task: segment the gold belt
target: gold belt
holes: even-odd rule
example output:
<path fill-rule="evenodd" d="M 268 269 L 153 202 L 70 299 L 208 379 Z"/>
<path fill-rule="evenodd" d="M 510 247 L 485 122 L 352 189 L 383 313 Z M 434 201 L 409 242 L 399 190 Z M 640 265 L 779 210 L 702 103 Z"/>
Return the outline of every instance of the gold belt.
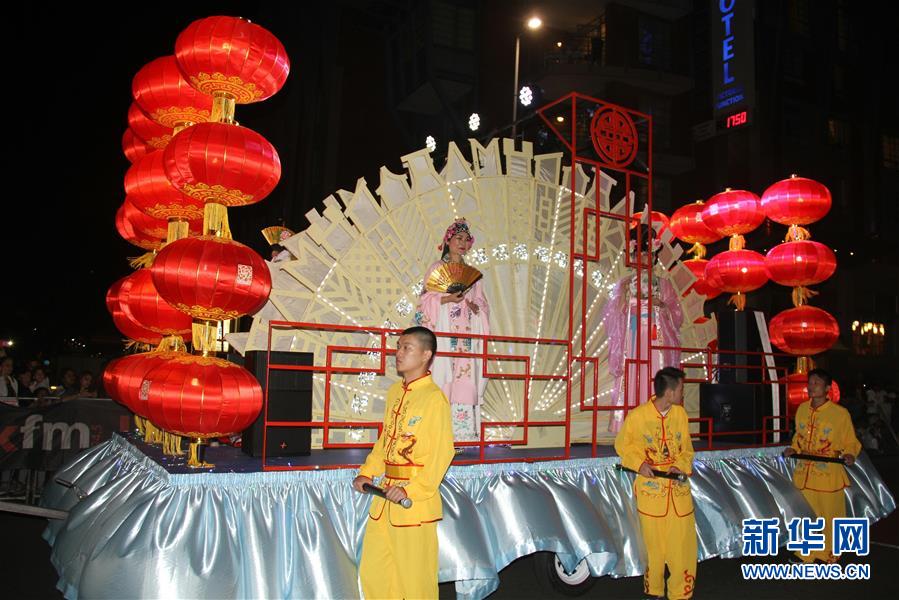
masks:
<path fill-rule="evenodd" d="M 417 474 L 423 467 L 423 465 L 405 465 L 389 464 L 389 463 L 385 465 L 386 469 L 386 477 L 395 480 L 409 480 Z"/>

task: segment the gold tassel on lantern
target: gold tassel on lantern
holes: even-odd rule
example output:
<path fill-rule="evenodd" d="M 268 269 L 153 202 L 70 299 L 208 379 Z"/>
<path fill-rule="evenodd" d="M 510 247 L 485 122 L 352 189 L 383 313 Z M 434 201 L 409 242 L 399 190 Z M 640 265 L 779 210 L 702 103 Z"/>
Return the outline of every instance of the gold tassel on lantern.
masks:
<path fill-rule="evenodd" d="M 189 224 L 187 221 L 179 219 L 173 219 L 168 222 L 166 244 L 170 243 L 177 240 L 189 237 Z"/>
<path fill-rule="evenodd" d="M 810 232 L 804 228 L 794 224 L 789 227 L 788 232 L 784 240 L 786 242 L 807 240 L 811 238 Z"/>
<path fill-rule="evenodd" d="M 218 341 L 218 321 L 213 321 L 194 319 L 192 327 L 192 345 L 195 354 L 200 354 L 207 356 L 216 352 Z"/>
<path fill-rule="evenodd" d="M 148 352 L 153 350 L 153 347 L 151 345 L 135 340 L 126 339 L 125 342 L 124 347 L 127 352 L 140 353 Z"/>
<path fill-rule="evenodd" d="M 161 440 L 160 430 L 151 422 L 146 419 L 144 429 L 144 442 L 152 445 L 159 444 Z"/>
<path fill-rule="evenodd" d="M 801 374 L 805 375 L 811 370 L 815 368 L 815 364 L 811 357 L 805 356 L 799 356 L 797 360 L 795 372 L 797 374 Z"/>
<path fill-rule="evenodd" d="M 153 250 L 142 255 L 128 258 L 129 264 L 133 269 L 149 268 L 153 265 L 157 252 Z"/>
<path fill-rule="evenodd" d="M 213 93 L 213 104 L 210 118 L 210 122 L 215 122 L 227 124 L 236 124 L 235 117 L 235 113 L 236 97 L 228 92 L 222 91 L 217 91 Z"/>
<path fill-rule="evenodd" d="M 793 306 L 798 307 L 807 304 L 809 299 L 819 294 L 820 293 L 803 286 L 800 286 L 793 288 L 792 297 Z"/>
<path fill-rule="evenodd" d="M 209 468 L 214 467 L 214 465 L 200 460 L 199 456 L 201 447 L 204 441 L 202 438 L 196 438 L 189 446 L 189 457 L 186 465 L 191 468 Z"/>
<path fill-rule="evenodd" d="M 743 250 L 745 247 L 745 238 L 741 235 L 735 234 L 730 237 L 729 243 L 729 250 L 733 251 L 736 250 Z"/>
<path fill-rule="evenodd" d="M 744 311 L 746 304 L 746 296 L 740 292 L 735 293 L 737 294 L 732 295 L 728 301 L 728 304 L 734 304 L 736 311 Z"/>
<path fill-rule="evenodd" d="M 186 352 L 187 350 L 186 345 L 182 337 L 177 335 L 172 335 L 170 336 L 163 337 L 156 349 L 159 352 Z"/>
<path fill-rule="evenodd" d="M 204 222 L 203 229 L 204 235 L 213 235 L 228 239 L 232 239 L 232 235 L 229 226 L 227 213 L 227 209 L 224 205 L 213 202 L 207 202 L 204 207 Z"/>
<path fill-rule="evenodd" d="M 704 259 L 707 254 L 706 247 L 702 244 L 697 242 L 691 247 L 688 253 L 692 254 L 694 259 Z"/>
<path fill-rule="evenodd" d="M 136 414 L 134 418 L 136 428 L 140 436 L 145 436 L 144 429 L 144 419 Z"/>

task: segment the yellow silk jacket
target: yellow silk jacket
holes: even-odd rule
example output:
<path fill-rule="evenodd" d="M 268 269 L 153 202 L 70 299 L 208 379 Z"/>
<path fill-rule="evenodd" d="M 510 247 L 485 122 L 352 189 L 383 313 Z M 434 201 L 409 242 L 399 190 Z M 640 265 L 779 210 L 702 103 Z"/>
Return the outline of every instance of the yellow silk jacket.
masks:
<path fill-rule="evenodd" d="M 385 474 L 383 486 L 402 486 L 414 505 L 408 509 L 378 497 L 372 499 L 369 517 L 378 520 L 386 513 L 390 523 L 395 526 L 414 526 L 442 519 L 442 503 L 439 491 L 439 486 L 454 456 L 453 436 L 449 402 L 442 391 L 428 374 L 404 386 L 403 382 L 396 383 L 388 390 L 383 430 L 358 474 L 374 479 Z"/>
<path fill-rule="evenodd" d="M 796 430 L 790 446 L 799 453 L 831 457 L 838 457 L 844 454 L 851 454 L 857 457 L 861 449 L 861 445 L 856 436 L 848 410 L 829 400 L 816 409 L 812 408 L 810 400 L 799 405 L 795 418 Z M 799 460 L 794 471 L 794 482 L 798 489 L 828 492 L 842 490 L 850 485 L 844 466 L 836 463 L 827 463 L 804 460 Z"/>
<path fill-rule="evenodd" d="M 694 452 L 689 431 L 687 413 L 681 405 L 673 405 L 664 417 L 652 401 L 630 410 L 615 441 L 615 447 L 623 466 L 636 471 L 645 461 L 654 470 L 667 471 L 674 465 L 688 475 L 692 474 L 692 464 Z M 686 516 L 694 512 L 690 484 L 662 478 L 648 478 L 638 475 L 635 480 L 634 489 L 638 511 L 646 516 L 661 517 L 669 515 Z"/>

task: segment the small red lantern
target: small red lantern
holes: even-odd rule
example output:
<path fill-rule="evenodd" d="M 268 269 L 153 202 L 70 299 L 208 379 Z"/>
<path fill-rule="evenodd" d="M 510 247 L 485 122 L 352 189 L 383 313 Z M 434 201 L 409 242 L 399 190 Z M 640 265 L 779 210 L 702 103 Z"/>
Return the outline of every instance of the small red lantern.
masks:
<path fill-rule="evenodd" d="M 729 189 L 712 197 L 704 207 L 702 211 L 702 222 L 709 228 L 723 236 L 741 236 L 754 230 L 764 221 L 765 216 L 761 209 L 759 197 L 751 192 L 744 190 L 733 190 Z M 742 240 L 737 248 L 732 242 L 731 250 L 742 249 Z"/>
<path fill-rule="evenodd" d="M 709 261 L 704 259 L 694 258 L 696 259 L 685 260 L 682 264 L 689 269 L 696 279 L 696 282 L 686 291 L 685 296 L 691 289 L 698 294 L 705 296 L 707 300 L 713 299 L 721 294 L 722 290 L 711 285 L 705 275 L 706 269 Z"/>
<path fill-rule="evenodd" d="M 723 236 L 710 228 L 703 222 L 702 215 L 704 204 L 701 200 L 694 203 L 683 206 L 676 210 L 671 218 L 669 227 L 678 240 L 695 245 L 691 250 L 697 258 L 702 258 L 706 255 L 704 245 L 719 241 Z"/>
<path fill-rule="evenodd" d="M 230 320 L 246 314 L 254 314 L 266 303 L 271 290 L 271 277 L 268 267 L 260 256 L 247 246 L 226 238 L 213 236 L 202 236 L 178 240 L 167 245 L 157 254 L 152 269 L 153 281 L 160 294 L 172 305 L 195 318 L 205 320 Z"/>
<path fill-rule="evenodd" d="M 118 292 L 119 303 L 125 313 L 129 315 L 146 329 L 165 336 L 176 335 L 186 339 L 190 339 L 192 322 L 189 316 L 174 308 L 161 297 L 154 286 L 150 271 L 146 269 L 140 269 L 125 278 L 122 282 Z"/>
<path fill-rule="evenodd" d="M 106 295 L 106 304 L 115 325 L 118 330 L 129 339 L 145 344 L 156 345 L 160 343 L 163 336 L 148 329 L 134 319 L 131 314 L 126 312 L 121 305 L 119 295 L 122 285 L 127 278 L 123 278 L 112 284 Z"/>
<path fill-rule="evenodd" d="M 706 268 L 705 276 L 708 284 L 720 290 L 737 294 L 733 299 L 739 311 L 745 307 L 745 298 L 742 294 L 755 290 L 763 286 L 768 281 L 764 256 L 751 250 L 730 250 L 718 254 L 711 259 Z"/>
<path fill-rule="evenodd" d="M 187 354 L 179 354 L 160 361 L 144 375 L 140 388 L 138 404 L 146 403 L 147 417 L 155 425 L 167 431 L 192 438 L 219 437 L 243 430 L 254 422 L 262 407 L 262 387 L 249 371 L 233 363 L 218 358 Z"/>
<path fill-rule="evenodd" d="M 278 183 L 281 173 L 281 164 L 276 150 L 265 138 L 253 131 L 242 126 L 211 122 L 198 124 L 182 131 L 174 137 L 164 152 L 164 165 L 167 176 L 176 189 L 197 200 L 204 202 L 213 202 L 226 206 L 236 206 L 252 204 L 265 198 Z"/>
<path fill-rule="evenodd" d="M 776 246 L 767 253 L 766 260 L 766 266 L 770 279 L 781 285 L 792 287 L 807 286 L 823 282 L 834 274 L 836 267 L 836 258 L 834 253 L 829 247 L 817 242 L 805 240 L 782 243 Z"/>
<path fill-rule="evenodd" d="M 122 148 L 125 155 L 129 162 L 133 163 L 150 152 L 156 149 L 150 146 L 136 135 L 130 127 L 125 130 L 122 139 Z"/>
<path fill-rule="evenodd" d="M 656 237 L 660 237 L 663 232 L 669 227 L 669 218 L 663 213 L 656 211 L 651 211 L 650 217 L 652 226 L 656 233 Z M 633 213 L 630 228 L 632 229 L 639 225 L 643 218 L 643 213 L 641 212 Z"/>
<path fill-rule="evenodd" d="M 200 221 L 203 217 L 203 202 L 181 193 L 171 184 L 166 175 L 162 152 L 154 152 L 137 161 L 130 167 L 125 176 L 125 190 L 130 201 L 141 211 L 158 219 L 182 219 L 190 221 L 196 220 L 199 222 L 193 226 L 198 234 L 202 229 Z"/>
<path fill-rule="evenodd" d="M 275 94 L 285 84 L 290 65 L 285 49 L 278 39 L 264 28 L 239 18 L 224 16 L 214 16 L 193 21 L 178 37 L 175 44 L 175 54 L 180 67 L 193 87 L 210 96 L 220 93 L 225 93 L 233 97 L 237 103 L 243 104 L 261 101 Z"/>
<path fill-rule="evenodd" d="M 130 106 L 128 112 L 128 119 L 129 127 L 137 136 L 143 140 L 150 146 L 156 149 L 160 149 L 165 148 L 171 139 L 173 134 L 173 130 L 162 126 L 150 119 L 140 108 L 134 101 Z"/>
<path fill-rule="evenodd" d="M 817 181 L 793 175 L 791 177 L 778 182 L 769 187 L 763 194 L 761 200 L 761 207 L 764 212 L 771 220 L 784 225 L 805 225 L 816 222 L 825 216 L 830 210 L 832 203 L 831 195 L 827 187 Z"/>
<path fill-rule="evenodd" d="M 165 240 L 167 232 L 167 221 L 149 216 L 139 210 L 127 196 L 123 202 L 122 209 L 124 218 L 131 226 L 136 234 L 143 238 Z"/>
<path fill-rule="evenodd" d="M 769 332 L 771 340 L 783 351 L 797 356 L 809 356 L 821 353 L 832 347 L 839 337 L 839 327 L 833 316 L 819 308 L 803 305 L 782 312 L 772 318 L 769 324 Z"/>
<path fill-rule="evenodd" d="M 131 222 L 125 217 L 125 207 L 124 203 L 117 211 L 115 220 L 116 228 L 121 237 L 130 243 L 147 251 L 157 250 L 162 247 L 164 240 L 157 238 L 148 236 L 141 231 L 136 230 Z"/>
<path fill-rule="evenodd" d="M 156 58 L 139 70 L 132 81 L 132 91 L 134 99 L 143 111 L 154 121 L 167 128 L 177 128 L 209 120 L 212 108 L 212 97 L 196 90 L 184 78 L 173 55 Z"/>

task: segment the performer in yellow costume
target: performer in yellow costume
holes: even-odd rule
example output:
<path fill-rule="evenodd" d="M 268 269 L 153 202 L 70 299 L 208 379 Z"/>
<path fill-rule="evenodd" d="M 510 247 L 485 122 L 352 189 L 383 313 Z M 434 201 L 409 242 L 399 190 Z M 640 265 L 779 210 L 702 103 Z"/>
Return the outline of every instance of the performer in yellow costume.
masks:
<path fill-rule="evenodd" d="M 663 597 L 665 593 L 665 566 L 669 568 L 668 599 L 691 599 L 695 584 L 697 557 L 697 543 L 693 502 L 689 483 L 654 476 L 653 470 L 688 475 L 692 474 L 693 449 L 688 424 L 688 416 L 682 405 L 685 372 L 673 367 L 665 367 L 656 373 L 654 379 L 655 395 L 651 402 L 639 406 L 629 412 L 615 441 L 615 448 L 624 467 L 638 472 L 634 485 L 643 538 L 647 549 L 647 569 L 644 575 L 644 590 L 649 596 Z"/>
<path fill-rule="evenodd" d="M 821 368 L 808 371 L 808 392 L 810 399 L 799 406 L 795 418 L 795 433 L 790 447 L 785 450 L 784 457 L 799 453 L 830 457 L 842 457 L 846 465 L 852 465 L 861 448 L 848 411 L 828 399 L 833 378 Z M 794 483 L 806 499 L 818 517 L 825 517 L 825 550 L 811 552 L 808 557 L 796 552 L 797 557 L 804 562 L 811 562 L 817 559 L 830 563 L 838 561 L 832 552 L 832 523 L 834 518 L 842 518 L 846 516 L 844 489 L 851 485 L 842 464 L 799 460 L 794 471 Z"/>
<path fill-rule="evenodd" d="M 435 335 L 428 328 L 414 327 L 405 330 L 399 339 L 396 356 L 397 371 L 404 379 L 389 388 L 382 433 L 353 482 L 354 489 L 362 493 L 364 483 L 371 484 L 374 478 L 385 475 L 383 485 L 388 499 L 373 498 L 363 542 L 360 572 L 363 593 L 366 599 L 438 598 L 438 567 L 437 522 L 443 518 L 439 486 L 454 455 L 453 436 L 449 402 L 439 387 L 433 381 L 427 369 L 438 347 Z M 407 497 L 414 503 L 407 509 L 397 504 Z"/>

